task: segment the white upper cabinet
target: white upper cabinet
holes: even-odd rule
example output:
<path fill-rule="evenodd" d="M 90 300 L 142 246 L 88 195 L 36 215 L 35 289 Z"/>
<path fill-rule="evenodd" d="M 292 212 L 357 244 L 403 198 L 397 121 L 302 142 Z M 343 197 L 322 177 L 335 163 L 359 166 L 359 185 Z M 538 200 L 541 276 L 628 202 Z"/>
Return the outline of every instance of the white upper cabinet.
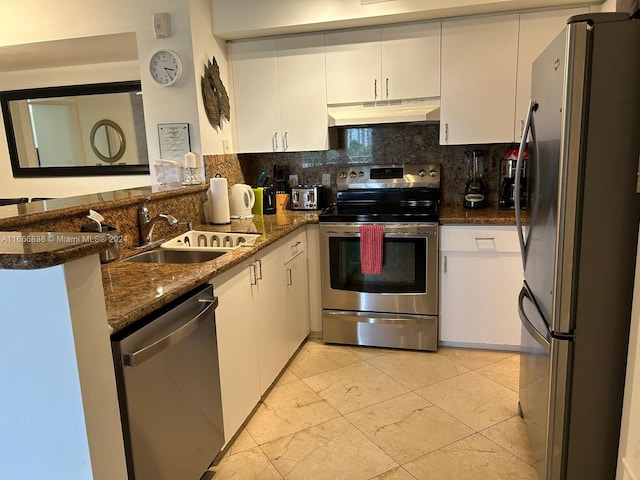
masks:
<path fill-rule="evenodd" d="M 381 60 L 380 29 L 376 28 L 329 33 L 325 35 L 327 88 L 327 103 L 334 104 L 376 101 L 376 91 L 380 96 L 380 64 Z"/>
<path fill-rule="evenodd" d="M 382 69 L 381 79 L 383 100 L 392 100 L 440 96 L 440 60 L 441 38 L 441 22 L 422 24 L 415 24 L 381 28 L 381 47 Z"/>
<path fill-rule="evenodd" d="M 327 100 L 328 104 L 356 103 L 440 96 L 440 22 L 433 22 L 367 29 L 334 32 L 325 34 L 326 52 Z"/>
<path fill-rule="evenodd" d="M 237 138 L 237 148 L 239 152 L 264 152 L 273 151 L 274 135 L 279 135 L 280 125 L 280 113 L 276 43 L 275 39 L 269 39 L 235 43 L 231 43 L 231 50 L 233 81 L 233 100 L 235 108 L 235 118 Z"/>
<path fill-rule="evenodd" d="M 237 140 L 238 153 L 259 152 L 324 150 L 328 148 L 328 125 L 325 78 L 324 45 L 324 34 L 312 34 L 232 43 L 230 48 L 233 80 L 233 94 Z"/>
<path fill-rule="evenodd" d="M 440 145 L 513 142 L 514 137 L 514 125 L 518 44 L 518 14 L 513 14 L 442 22 L 441 106 Z"/>
<path fill-rule="evenodd" d="M 327 113 L 324 34 L 286 37 L 277 39 L 278 59 L 278 72 L 282 142 L 282 151 L 328 150 L 328 118 Z"/>
<path fill-rule="evenodd" d="M 529 106 L 531 81 L 531 67 L 533 62 L 540 54 L 564 28 L 569 17 L 576 15 L 589 13 L 588 7 L 558 10 L 521 14 L 520 20 L 517 79 L 516 110 L 514 132 L 514 141 L 520 141 Z"/>

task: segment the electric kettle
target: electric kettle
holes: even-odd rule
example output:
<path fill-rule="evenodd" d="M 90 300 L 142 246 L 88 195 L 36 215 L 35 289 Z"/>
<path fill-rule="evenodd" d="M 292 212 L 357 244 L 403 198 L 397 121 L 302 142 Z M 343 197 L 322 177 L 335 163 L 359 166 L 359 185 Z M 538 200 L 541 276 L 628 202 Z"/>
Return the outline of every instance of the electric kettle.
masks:
<path fill-rule="evenodd" d="M 255 196 L 254 192 L 250 186 L 245 184 L 236 184 L 229 188 L 229 199 L 230 217 L 235 218 L 244 219 L 253 217 L 252 210 L 255 203 Z"/>

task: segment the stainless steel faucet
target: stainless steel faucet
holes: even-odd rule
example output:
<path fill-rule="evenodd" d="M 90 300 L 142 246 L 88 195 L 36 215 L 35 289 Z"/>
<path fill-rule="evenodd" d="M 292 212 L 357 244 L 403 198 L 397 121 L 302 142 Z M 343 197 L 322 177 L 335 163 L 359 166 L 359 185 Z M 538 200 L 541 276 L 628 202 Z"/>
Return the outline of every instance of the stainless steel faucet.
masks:
<path fill-rule="evenodd" d="M 152 233 L 155 225 L 158 221 L 163 220 L 167 222 L 169 226 L 174 227 L 178 225 L 178 220 L 170 214 L 160 214 L 153 218 L 150 218 L 149 211 L 147 207 L 147 203 L 151 197 L 147 197 L 143 205 L 138 211 L 139 228 L 141 241 L 142 246 L 152 244 Z"/>

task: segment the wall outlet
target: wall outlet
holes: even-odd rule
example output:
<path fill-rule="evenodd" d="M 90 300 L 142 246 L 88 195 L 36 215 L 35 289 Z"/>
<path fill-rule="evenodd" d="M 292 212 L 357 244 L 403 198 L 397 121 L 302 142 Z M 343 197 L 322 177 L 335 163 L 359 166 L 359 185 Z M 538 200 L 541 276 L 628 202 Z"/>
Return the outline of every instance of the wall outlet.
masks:
<path fill-rule="evenodd" d="M 230 141 L 225 139 L 225 140 L 222 141 L 223 148 L 223 152 L 226 154 L 231 153 L 231 151 L 229 142 Z"/>
<path fill-rule="evenodd" d="M 331 176 L 329 173 L 326 173 L 322 174 L 322 185 L 326 187 L 330 187 L 331 183 Z"/>

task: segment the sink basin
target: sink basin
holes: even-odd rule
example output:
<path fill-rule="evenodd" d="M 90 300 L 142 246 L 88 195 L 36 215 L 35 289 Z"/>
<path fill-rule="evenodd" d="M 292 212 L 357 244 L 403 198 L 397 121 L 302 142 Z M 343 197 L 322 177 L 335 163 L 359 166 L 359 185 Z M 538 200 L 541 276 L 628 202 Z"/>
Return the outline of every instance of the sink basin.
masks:
<path fill-rule="evenodd" d="M 161 249 L 154 249 L 133 256 L 123 260 L 126 262 L 159 263 L 181 264 L 198 263 L 212 260 L 224 254 L 226 252 L 214 251 L 181 251 Z"/>
<path fill-rule="evenodd" d="M 187 232 L 161 244 L 161 248 L 179 251 L 226 252 L 242 246 L 252 245 L 260 236 L 259 234 L 200 231 L 193 230 Z"/>

